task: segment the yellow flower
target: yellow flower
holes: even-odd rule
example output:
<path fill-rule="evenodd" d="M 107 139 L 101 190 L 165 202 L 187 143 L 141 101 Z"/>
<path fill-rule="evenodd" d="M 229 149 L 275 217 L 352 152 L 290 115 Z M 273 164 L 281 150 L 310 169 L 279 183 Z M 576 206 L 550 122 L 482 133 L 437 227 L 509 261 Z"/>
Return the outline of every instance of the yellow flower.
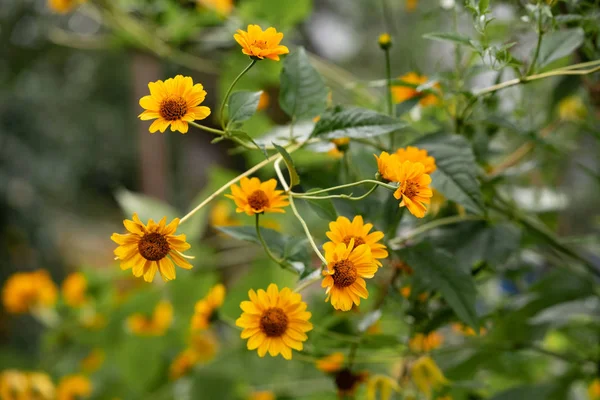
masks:
<path fill-rule="evenodd" d="M 82 307 L 81 306 L 87 302 L 86 296 L 87 284 L 87 280 L 83 273 L 79 272 L 76 272 L 71 274 L 66 277 L 62 284 L 62 293 L 66 304 L 74 308 Z"/>
<path fill-rule="evenodd" d="M 292 349 L 300 351 L 304 348 L 302 342 L 307 340 L 306 332 L 312 330 L 313 326 L 309 321 L 311 313 L 306 311 L 307 305 L 303 302 L 300 294 L 292 292 L 289 288 L 283 288 L 280 292 L 276 284 L 270 284 L 266 292 L 261 289 L 256 292 L 252 289 L 248 293 L 250 300 L 241 302 L 240 306 L 243 311 L 242 315 L 236 320 L 236 325 L 244 329 L 241 334 L 241 339 L 248 339 L 247 346 L 248 350 L 257 349 L 259 357 L 264 357 L 267 352 L 272 356 L 276 356 L 281 353 L 284 358 L 288 360 L 292 358 Z"/>
<path fill-rule="evenodd" d="M 187 374 L 193 367 L 198 361 L 198 357 L 196 352 L 192 349 L 186 349 L 178 354 L 171 364 L 169 368 L 169 378 L 172 380 L 176 380 Z"/>
<path fill-rule="evenodd" d="M 193 330 L 202 330 L 208 328 L 210 324 L 216 316 L 216 311 L 223 303 L 225 295 L 225 287 L 221 284 L 217 284 L 209 291 L 205 298 L 199 301 L 195 305 L 195 311 L 192 319 L 191 326 Z"/>
<path fill-rule="evenodd" d="M 344 365 L 345 358 L 344 354 L 340 352 L 336 352 L 331 354 L 316 361 L 315 364 L 316 368 L 325 373 L 334 373 L 342 369 L 343 363 Z"/>
<path fill-rule="evenodd" d="M 410 161 L 414 163 L 419 162 L 423 164 L 424 168 L 424 173 L 429 174 L 433 173 L 437 168 L 435 162 L 435 157 L 429 156 L 427 150 L 418 148 L 413 146 L 408 146 L 405 148 L 399 148 L 396 152 L 399 162 L 402 163 L 405 161 Z"/>
<path fill-rule="evenodd" d="M 71 10 L 79 4 L 86 0 L 48 0 L 47 4 L 52 11 L 63 14 L 70 12 Z"/>
<path fill-rule="evenodd" d="M 81 362 L 81 369 L 88 373 L 92 373 L 96 371 L 101 367 L 104 362 L 105 358 L 105 352 L 99 348 L 94 348 Z"/>
<path fill-rule="evenodd" d="M 583 102 L 580 97 L 576 96 L 568 96 L 560 101 L 558 104 L 558 113 L 561 120 L 566 121 L 580 121 L 584 119 L 587 114 L 587 110 Z"/>
<path fill-rule="evenodd" d="M 374 155 L 377 161 L 379 174 L 385 179 L 389 181 L 397 181 L 398 166 L 400 163 L 397 155 L 395 154 L 391 155 L 385 151 L 380 154 L 380 156 Z"/>
<path fill-rule="evenodd" d="M 401 200 L 399 207 L 406 206 L 411 213 L 418 218 L 423 218 L 427 209 L 425 204 L 429 204 L 433 193 L 430 187 L 431 179 L 430 175 L 424 173 L 424 166 L 420 163 L 413 163 L 409 161 L 405 161 L 398 169 L 398 175 L 399 187 L 394 193 L 394 197 Z"/>
<path fill-rule="evenodd" d="M 381 320 L 377 320 L 376 322 L 367 328 L 366 333 L 369 335 L 378 335 L 382 333 L 381 322 Z"/>
<path fill-rule="evenodd" d="M 339 150 L 340 149 L 336 146 L 334 146 L 329 150 L 327 151 L 327 155 L 335 159 L 340 159 L 344 156 L 344 152 Z"/>
<path fill-rule="evenodd" d="M 412 12 L 416 10 L 418 4 L 418 0 L 406 0 L 405 6 L 405 10 L 408 12 Z"/>
<path fill-rule="evenodd" d="M 350 138 L 346 137 L 341 138 L 333 139 L 330 141 L 335 144 L 338 148 L 341 148 L 348 145 L 350 142 Z"/>
<path fill-rule="evenodd" d="M 345 368 L 336 373 L 335 378 L 334 378 L 339 398 L 344 399 L 347 397 L 352 397 L 357 389 L 360 383 L 366 382 L 368 378 L 368 372 L 363 372 L 353 373 L 349 368 Z"/>
<path fill-rule="evenodd" d="M 437 215 L 446 201 L 446 198 L 440 192 L 435 189 L 432 189 L 433 194 L 431 200 L 428 211 L 428 215 L 435 216 Z"/>
<path fill-rule="evenodd" d="M 158 129 L 162 133 L 171 125 L 171 131 L 178 131 L 184 134 L 188 132 L 188 122 L 205 119 L 209 116 L 211 112 L 210 108 L 203 106 L 198 106 L 204 101 L 206 94 L 202 84 L 194 84 L 191 77 L 185 77 L 178 75 L 174 78 L 170 78 L 165 81 L 159 80 L 155 82 L 150 82 L 148 86 L 151 94 L 140 98 L 139 105 L 146 110 L 138 116 L 141 120 L 146 120 L 157 119 L 150 126 L 149 131 L 154 134 Z"/>
<path fill-rule="evenodd" d="M 127 322 L 129 328 L 132 333 L 139 335 L 148 335 L 159 336 L 163 335 L 170 326 L 173 319 L 173 309 L 171 304 L 166 301 L 161 301 L 156 305 L 151 319 L 140 313 L 134 314 L 128 317 Z"/>
<path fill-rule="evenodd" d="M 416 89 L 418 88 L 396 85 L 398 86 L 392 86 L 392 94 L 395 102 L 400 103 L 418 96 L 422 93 Z M 425 84 L 428 80 L 428 76 L 422 76 L 414 72 L 410 72 L 398 78 L 398 79 L 406 83 L 418 86 Z M 437 96 L 433 94 L 426 94 L 420 99 L 419 104 L 422 106 L 437 104 L 439 100 Z M 439 93 L 440 89 L 440 85 L 436 83 L 430 90 L 434 90 Z M 417 1 L 415 0 L 407 0 L 410 1 Z"/>
<path fill-rule="evenodd" d="M 271 391 L 258 391 L 251 393 L 247 400 L 276 400 L 276 399 L 275 393 Z"/>
<path fill-rule="evenodd" d="M 240 221 L 232 218 L 233 210 L 230 206 L 230 202 L 226 200 L 218 200 L 211 209 L 210 214 L 210 224 L 215 227 L 222 226 L 235 226 L 240 224 Z"/>
<path fill-rule="evenodd" d="M 600 400 L 600 379 L 597 378 L 592 381 L 588 387 L 588 394 L 589 400 Z"/>
<path fill-rule="evenodd" d="M 400 388 L 397 382 L 392 378 L 387 376 L 381 375 L 376 375 L 369 379 L 367 386 L 367 400 L 389 400 L 392 395 L 392 391 L 399 392 Z M 380 388 L 379 397 L 377 395 L 377 388 Z"/>
<path fill-rule="evenodd" d="M 185 269 L 191 269 L 192 266 L 181 252 L 188 250 L 191 246 L 187 243 L 185 234 L 175 235 L 179 222 L 178 217 L 166 226 L 166 216 L 157 224 L 151 218 L 146 225 L 141 222 L 136 213 L 133 213 L 133 220 L 124 220 L 124 225 L 128 232 L 127 234 L 120 234 L 114 233 L 110 238 L 119 245 L 114 252 L 115 256 L 121 260 L 121 269 L 126 270 L 132 268 L 133 275 L 137 277 L 143 276 L 146 282 L 152 282 L 158 269 L 164 281 L 174 280 L 176 276 L 174 264 Z"/>
<path fill-rule="evenodd" d="M 240 29 L 234 34 L 234 38 L 239 45 L 242 46 L 242 52 L 254 59 L 261 59 L 268 58 L 272 60 L 279 61 L 279 55 L 288 54 L 289 50 L 287 47 L 279 44 L 283 38 L 283 33 L 278 33 L 275 28 L 270 27 L 264 31 L 257 25 L 248 25 L 247 32 Z"/>
<path fill-rule="evenodd" d="M 2 292 L 4 308 L 10 313 L 28 313 L 31 309 L 52 307 L 56 303 L 57 293 L 57 289 L 47 270 L 38 270 L 31 272 L 19 272 L 11 275 L 6 281 Z"/>
<path fill-rule="evenodd" d="M 457 333 L 459 333 L 466 336 L 476 336 L 477 334 L 475 330 L 471 327 L 463 324 L 461 323 L 456 323 L 452 324 L 452 330 Z M 480 327 L 479 331 L 479 335 L 484 335 L 487 333 L 487 329 L 484 327 Z"/>
<path fill-rule="evenodd" d="M 324 278 L 322 282 L 322 287 L 326 288 L 327 297 L 326 301 L 330 300 L 333 308 L 345 311 L 351 310 L 353 304 L 360 305 L 360 298 L 367 299 L 368 295 L 364 278 L 372 278 L 377 271 L 378 267 L 367 244 L 363 244 L 355 247 L 353 238 L 348 245 L 341 243 L 335 244 L 331 242 L 326 243 L 323 247 L 325 251 L 325 257 L 328 263 L 327 267 L 323 272 Z"/>
<path fill-rule="evenodd" d="M 232 195 L 226 194 L 225 196 L 234 200 L 237 207 L 236 212 L 240 213 L 244 212 L 249 216 L 267 212 L 282 213 L 286 212 L 280 207 L 284 207 L 289 204 L 283 195 L 281 190 L 275 190 L 277 183 L 275 179 L 271 179 L 265 182 L 261 182 L 257 177 L 251 178 L 243 177 L 240 182 L 240 186 L 233 184 L 231 187 Z"/>
<path fill-rule="evenodd" d="M 342 216 L 337 218 L 337 220 L 329 223 L 329 230 L 326 234 L 333 244 L 343 243 L 349 245 L 350 241 L 354 238 L 354 245 L 357 247 L 363 244 L 368 246 L 375 263 L 378 267 L 382 265 L 378 259 L 385 259 L 388 255 L 385 244 L 379 243 L 384 237 L 383 232 L 377 231 L 370 232 L 373 227 L 370 223 L 365 224 L 361 215 L 357 215 L 351 222 L 348 218 Z"/>
<path fill-rule="evenodd" d="M 71 375 L 63 377 L 59 383 L 57 390 L 57 400 L 78 400 L 88 398 L 92 392 L 92 386 L 90 380 L 86 377 L 82 375 Z"/>
<path fill-rule="evenodd" d="M 217 341 L 213 335 L 209 333 L 202 333 L 200 334 L 196 333 L 191 335 L 190 339 L 189 348 L 193 350 L 196 354 L 197 362 L 207 362 L 213 359 L 218 351 L 219 345 Z"/>
<path fill-rule="evenodd" d="M 412 380 L 420 391 L 430 397 L 433 390 L 449 383 L 443 373 L 432 358 L 428 356 L 425 356 L 418 359 L 413 365 L 411 371 Z"/>
<path fill-rule="evenodd" d="M 28 374 L 29 386 L 30 395 L 31 395 L 30 399 L 35 400 L 55 400 L 55 387 L 51 379 L 46 373 L 35 372 Z"/>
<path fill-rule="evenodd" d="M 444 337 L 440 334 L 436 332 L 432 332 L 428 334 L 419 333 L 414 336 L 410 339 L 409 344 L 409 348 L 414 352 L 429 352 L 440 347 L 444 340 Z"/>
<path fill-rule="evenodd" d="M 5 400 L 27 400 L 28 390 L 29 385 L 27 376 L 19 371 L 10 369 L 2 372 L 0 376 L 0 399 Z"/>
<path fill-rule="evenodd" d="M 203 7 L 213 10 L 222 16 L 227 16 L 232 13 L 233 7 L 233 0 L 198 0 L 198 4 Z"/>
<path fill-rule="evenodd" d="M 378 43 L 381 49 L 388 49 L 391 47 L 392 43 L 391 37 L 389 33 L 382 33 L 378 38 Z"/>
<path fill-rule="evenodd" d="M 260 111 L 265 109 L 269 106 L 270 102 L 270 96 L 267 91 L 263 90 L 260 95 L 259 102 L 257 107 L 257 111 Z"/>

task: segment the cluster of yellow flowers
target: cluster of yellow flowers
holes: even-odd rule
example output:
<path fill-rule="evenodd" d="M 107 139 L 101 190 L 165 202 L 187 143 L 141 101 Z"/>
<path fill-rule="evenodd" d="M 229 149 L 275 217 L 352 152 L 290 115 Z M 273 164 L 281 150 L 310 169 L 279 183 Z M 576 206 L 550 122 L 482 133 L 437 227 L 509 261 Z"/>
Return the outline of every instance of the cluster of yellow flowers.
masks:
<path fill-rule="evenodd" d="M 55 305 L 58 294 L 58 290 L 51 278 L 47 270 L 38 270 L 31 272 L 19 272 L 10 276 L 5 283 L 3 290 L 3 303 L 6 310 L 10 313 L 25 313 L 39 309 L 51 307 Z"/>
<path fill-rule="evenodd" d="M 440 347 L 444 341 L 444 337 L 440 333 L 436 332 L 431 332 L 427 334 L 419 333 L 415 335 L 410 339 L 409 343 L 409 347 L 413 352 L 420 353 L 426 353 L 436 349 Z"/>
<path fill-rule="evenodd" d="M 85 375 L 72 375 L 66 376 L 61 379 L 56 387 L 51 379 L 47 374 L 40 372 L 26 372 L 15 370 L 5 370 L 0 375 L 0 398 L 4 400 L 24 400 L 28 399 L 51 400 L 72 400 L 89 398 L 92 392 L 92 386 L 90 381 Z"/>

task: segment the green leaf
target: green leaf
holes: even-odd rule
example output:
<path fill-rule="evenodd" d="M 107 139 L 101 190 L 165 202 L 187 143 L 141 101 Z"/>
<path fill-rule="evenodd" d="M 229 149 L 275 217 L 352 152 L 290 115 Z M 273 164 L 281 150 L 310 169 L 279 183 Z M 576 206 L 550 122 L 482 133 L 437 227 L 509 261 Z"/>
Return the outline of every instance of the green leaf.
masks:
<path fill-rule="evenodd" d="M 401 116 L 413 109 L 418 103 L 420 101 L 421 97 L 420 95 L 404 101 L 395 105 L 395 115 L 397 116 Z"/>
<path fill-rule="evenodd" d="M 117 201 L 128 219 L 132 218 L 133 213 L 137 213 L 140 219 L 145 223 L 146 223 L 148 219 L 154 219 L 156 222 L 166 216 L 168 222 L 179 216 L 180 213 L 175 208 L 164 202 L 155 198 L 139 193 L 132 192 L 124 188 L 117 190 L 115 196 Z"/>
<path fill-rule="evenodd" d="M 353 108 L 342 108 L 323 114 L 321 118 L 317 123 L 313 131 L 312 135 L 325 139 L 333 139 L 346 137 L 351 138 L 368 138 L 380 135 L 388 134 L 401 129 L 407 126 L 407 124 L 386 115 L 368 109 L 351 107 Z"/>
<path fill-rule="evenodd" d="M 273 143 L 273 145 L 277 151 L 281 154 L 286 165 L 289 173 L 290 180 L 289 184 L 290 188 L 300 183 L 300 179 L 295 167 L 293 160 L 288 152 L 283 147 Z"/>
<path fill-rule="evenodd" d="M 227 126 L 237 127 L 241 126 L 241 123 L 249 119 L 253 116 L 257 109 L 262 91 L 255 92 L 243 91 L 239 91 L 234 93 L 230 96 L 228 105 L 229 113 L 229 120 Z"/>
<path fill-rule="evenodd" d="M 429 243 L 422 242 L 416 246 L 404 249 L 399 252 L 400 258 L 413 268 L 416 278 L 425 288 L 438 291 L 461 320 L 477 330 L 478 326 L 475 304 L 477 292 L 474 280 L 470 273 L 463 267 L 459 266 L 453 256 L 447 252 L 434 247 Z"/>
<path fill-rule="evenodd" d="M 311 65 L 304 49 L 301 47 L 287 57 L 283 63 L 283 69 L 281 73 L 281 86 L 279 98 L 279 103 L 282 109 L 291 117 L 296 119 L 311 118 L 319 115 L 326 109 L 327 101 L 328 91 L 322 78 L 318 72 Z"/>
<path fill-rule="evenodd" d="M 554 61 L 567 56 L 571 54 L 584 43 L 584 32 L 582 28 L 575 28 L 552 32 L 543 37 L 538 59 L 538 66 L 543 67 Z"/>
<path fill-rule="evenodd" d="M 337 213 L 334 206 L 332 201 L 329 199 L 316 200 L 310 199 L 304 199 L 312 210 L 316 212 L 320 217 L 329 221 L 333 221 L 337 219 Z M 318 188 L 313 188 L 306 193 L 309 194 L 314 191 L 321 190 Z M 323 193 L 318 196 L 323 196 L 327 195 L 327 193 Z"/>
<path fill-rule="evenodd" d="M 427 149 L 430 155 L 435 158 L 437 169 L 432 175 L 433 186 L 449 199 L 462 205 L 469 211 L 481 215 L 484 206 L 479 182 L 477 178 L 478 167 L 470 144 L 464 137 L 456 135 L 440 134 L 432 134 L 419 139 L 414 145 Z"/>
<path fill-rule="evenodd" d="M 466 36 L 451 32 L 434 32 L 428 33 L 423 35 L 423 38 L 433 40 L 446 42 L 450 42 L 458 44 L 467 46 L 473 48 L 470 38 Z"/>
<path fill-rule="evenodd" d="M 481 14 L 485 14 L 488 9 L 490 0 L 479 0 L 479 4 L 478 5 L 479 11 Z"/>
<path fill-rule="evenodd" d="M 261 244 L 256 233 L 256 228 L 253 226 L 222 226 L 215 228 L 229 236 L 240 240 L 247 241 L 258 244 Z M 271 250 L 273 250 L 279 254 L 283 254 L 285 249 L 285 241 L 281 233 L 271 229 L 261 227 L 260 229 L 263 238 Z"/>

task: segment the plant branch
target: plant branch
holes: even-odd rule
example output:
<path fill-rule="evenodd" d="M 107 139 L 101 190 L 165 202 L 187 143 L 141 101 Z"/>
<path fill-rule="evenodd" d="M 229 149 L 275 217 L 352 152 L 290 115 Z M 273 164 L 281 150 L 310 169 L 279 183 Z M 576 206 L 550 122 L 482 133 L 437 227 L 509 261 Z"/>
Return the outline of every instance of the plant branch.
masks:
<path fill-rule="evenodd" d="M 230 95 L 234 87 L 241 78 L 255 65 L 257 61 L 256 59 L 252 59 L 251 63 L 236 77 L 229 87 L 221 104 L 219 114 L 220 123 L 223 130 L 225 130 L 224 110 Z"/>

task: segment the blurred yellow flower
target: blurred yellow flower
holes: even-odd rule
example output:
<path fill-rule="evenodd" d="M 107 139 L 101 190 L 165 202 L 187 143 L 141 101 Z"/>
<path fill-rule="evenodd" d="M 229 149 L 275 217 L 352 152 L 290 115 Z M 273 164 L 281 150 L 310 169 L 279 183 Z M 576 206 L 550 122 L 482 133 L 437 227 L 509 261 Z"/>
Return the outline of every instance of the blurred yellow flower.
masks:
<path fill-rule="evenodd" d="M 429 352 L 440 347 L 444 340 L 443 336 L 437 332 L 431 332 L 428 334 L 418 333 L 412 337 L 409 341 L 409 347 L 411 351 L 416 352 Z"/>
<path fill-rule="evenodd" d="M 426 204 L 430 204 L 430 198 L 434 195 L 430 187 L 431 179 L 430 175 L 424 173 L 424 166 L 420 163 L 413 163 L 409 161 L 404 161 L 399 168 L 397 177 L 400 184 L 398 188 L 394 193 L 395 198 L 401 200 L 399 207 L 406 206 L 411 213 L 418 218 L 423 218 L 427 209 Z"/>
<path fill-rule="evenodd" d="M 223 303 L 225 295 L 225 288 L 223 284 L 218 284 L 211 288 L 205 298 L 199 301 L 195 305 L 195 309 L 191 324 L 191 328 L 194 330 L 202 330 L 208 328 L 213 320 L 215 319 L 217 310 Z"/>
<path fill-rule="evenodd" d="M 331 139 L 332 144 L 333 143 L 339 148 L 347 147 L 348 146 L 350 142 L 350 138 L 346 137 L 341 137 L 343 138 Z"/>
<path fill-rule="evenodd" d="M 327 296 L 326 301 L 331 301 L 332 306 L 336 309 L 344 311 L 348 311 L 352 308 L 353 304 L 360 305 L 360 298 L 367 299 L 369 294 L 366 288 L 365 278 L 372 278 L 378 269 L 377 264 L 371 253 L 369 246 L 365 243 L 355 247 L 355 242 L 353 237 L 348 244 L 328 242 L 323 245 L 325 252 L 325 258 L 328 263 L 326 268 L 322 273 L 324 277 L 322 283 L 322 287 L 326 289 Z"/>
<path fill-rule="evenodd" d="M 232 13 L 233 7 L 233 0 L 198 0 L 198 4 L 203 7 L 214 11 L 222 16 L 227 16 Z"/>
<path fill-rule="evenodd" d="M 428 356 L 423 356 L 416 361 L 412 366 L 411 373 L 412 381 L 420 391 L 430 397 L 432 390 L 436 389 L 449 383 L 443 373 L 432 358 Z"/>
<path fill-rule="evenodd" d="M 428 155 L 427 150 L 418 148 L 413 146 L 408 146 L 405 148 L 399 148 L 395 153 L 398 157 L 399 162 L 402 163 L 405 161 L 410 161 L 414 163 L 419 162 L 423 164 L 424 168 L 424 173 L 429 174 L 433 172 L 437 169 L 434 157 Z"/>
<path fill-rule="evenodd" d="M 171 325 L 173 318 L 173 309 L 171 304 L 166 301 L 161 301 L 156 306 L 153 312 L 152 319 L 140 313 L 135 313 L 127 318 L 127 324 L 131 332 L 138 335 L 162 336 Z"/>
<path fill-rule="evenodd" d="M 260 95 L 259 102 L 257 107 L 257 111 L 260 111 L 265 109 L 269 106 L 270 102 L 270 96 L 267 91 L 263 90 Z"/>
<path fill-rule="evenodd" d="M 461 323 L 455 323 L 453 324 L 452 325 L 452 330 L 457 333 L 459 333 L 466 336 L 476 336 L 477 334 L 475 330 L 471 327 Z M 487 333 L 487 329 L 484 327 L 480 327 L 479 331 L 479 335 L 484 335 Z"/>
<path fill-rule="evenodd" d="M 234 38 L 238 44 L 242 47 L 242 52 L 254 59 L 261 59 L 268 58 L 272 60 L 279 61 L 279 55 L 288 54 L 289 50 L 287 47 L 279 44 L 283 38 L 283 33 L 278 33 L 275 28 L 270 27 L 263 32 L 260 26 L 256 25 L 248 25 L 247 32 L 240 29 L 234 34 Z"/>
<path fill-rule="evenodd" d="M 588 389 L 588 394 L 589 400 L 600 400 L 600 379 L 596 378 L 589 384 Z"/>
<path fill-rule="evenodd" d="M 391 155 L 384 151 L 378 156 L 374 155 L 377 161 L 378 168 L 378 172 L 385 180 L 392 181 L 398 181 L 398 168 L 400 164 L 398 157 L 395 153 Z"/>
<path fill-rule="evenodd" d="M 47 4 L 50 9 L 55 12 L 63 14 L 70 12 L 73 8 L 82 3 L 86 0 L 48 0 Z"/>
<path fill-rule="evenodd" d="M 247 400 L 276 400 L 276 394 L 271 391 L 258 391 L 250 394 L 250 395 Z"/>
<path fill-rule="evenodd" d="M 46 373 L 36 372 L 28 374 L 29 386 L 29 392 L 31 397 L 26 400 L 55 400 L 55 393 L 56 389 L 50 377 Z M 5 398 L 0 396 L 3 400 Z"/>
<path fill-rule="evenodd" d="M 4 370 L 0 375 L 0 399 L 5 400 L 26 400 L 26 396 L 28 395 L 28 390 L 29 384 L 27 376 L 19 371 L 10 369 L 8 370 Z"/>
<path fill-rule="evenodd" d="M 379 35 L 378 39 L 378 43 L 381 48 L 385 50 L 385 49 L 389 49 L 391 47 L 392 43 L 391 37 L 389 33 L 383 33 Z"/>
<path fill-rule="evenodd" d="M 57 400 L 81 400 L 90 397 L 92 390 L 92 386 L 90 380 L 86 377 L 82 375 L 70 375 L 62 378 L 59 383 L 57 389 Z"/>
<path fill-rule="evenodd" d="M 209 116 L 211 112 L 210 108 L 203 106 L 198 106 L 204 101 L 206 94 L 202 84 L 194 84 L 191 77 L 185 77 L 178 75 L 174 78 L 170 78 L 165 81 L 159 80 L 155 82 L 150 82 L 148 86 L 151 94 L 141 98 L 139 102 L 140 106 L 146 110 L 139 115 L 140 120 L 146 120 L 157 119 L 150 126 L 149 130 L 152 134 L 159 130 L 162 134 L 171 125 L 171 131 L 178 131 L 184 134 L 188 132 L 188 122 L 205 119 Z"/>
<path fill-rule="evenodd" d="M 392 378 L 388 376 L 380 375 L 375 375 L 368 380 L 367 387 L 367 400 L 390 400 L 393 392 L 399 392 L 400 388 L 397 382 Z M 379 387 L 379 396 L 377 396 L 377 390 Z"/>
<path fill-rule="evenodd" d="M 381 322 L 381 320 L 377 320 L 376 322 L 367 328 L 366 333 L 370 335 L 377 335 L 382 333 Z"/>
<path fill-rule="evenodd" d="M 240 306 L 243 311 L 242 315 L 236 321 L 236 325 L 244 329 L 241 334 L 241 339 L 248 339 L 247 346 L 248 350 L 257 349 L 259 357 L 264 357 L 267 352 L 273 357 L 280 354 L 289 361 L 292 357 L 292 349 L 300 351 L 304 348 L 302 342 L 307 340 L 306 332 L 312 330 L 313 326 L 309 321 L 311 313 L 306 310 L 307 306 L 299 293 L 294 293 L 287 287 L 279 291 L 277 284 L 270 284 L 266 292 L 260 288 L 256 293 L 253 289 L 248 292 L 250 300 L 241 302 Z"/>
<path fill-rule="evenodd" d="M 317 360 L 315 363 L 316 368 L 325 373 L 334 373 L 342 369 L 344 364 L 345 358 L 344 354 L 340 352 L 336 352 Z"/>
<path fill-rule="evenodd" d="M 364 371 L 356 373 L 347 368 L 344 368 L 336 373 L 334 378 L 339 398 L 344 399 L 347 397 L 352 397 L 360 384 L 366 382 L 368 378 L 368 373 Z"/>
<path fill-rule="evenodd" d="M 289 204 L 280 190 L 276 190 L 277 182 L 274 178 L 262 183 L 257 177 L 251 178 L 243 177 L 240 181 L 240 186 L 233 184 L 231 187 L 232 195 L 226 194 L 225 196 L 234 200 L 237 207 L 236 212 L 240 213 L 244 212 L 250 216 L 267 212 L 282 213 L 286 212 L 282 208 Z"/>
<path fill-rule="evenodd" d="M 415 87 L 396 85 L 392 87 L 392 94 L 395 102 L 400 103 L 421 95 L 421 92 Z M 408 84 L 419 86 L 425 84 L 428 80 L 428 76 L 422 76 L 414 72 L 410 72 L 397 78 L 397 79 Z M 439 102 L 439 98 L 434 94 L 425 94 L 419 101 L 420 106 L 427 106 L 436 104 Z M 430 90 L 440 93 L 440 86 L 437 82 Z M 407 0 L 410 1 L 414 0 Z"/>
<path fill-rule="evenodd" d="M 564 121 L 570 121 L 574 122 L 583 120 L 587 114 L 587 110 L 585 105 L 580 97 L 576 96 L 568 96 L 561 100 L 558 104 L 558 110 L 559 118 Z"/>
<path fill-rule="evenodd" d="M 210 224 L 215 227 L 222 226 L 235 226 L 240 224 L 240 222 L 232 217 L 233 211 L 230 207 L 229 201 L 223 200 L 218 200 L 211 209 L 210 214 Z"/>
<path fill-rule="evenodd" d="M 406 0 L 405 5 L 405 10 L 408 12 L 412 12 L 416 10 L 418 4 L 418 0 Z"/>
<path fill-rule="evenodd" d="M 57 293 L 57 288 L 47 270 L 39 270 L 31 272 L 18 272 L 10 276 L 5 282 L 2 295 L 4 308 L 10 313 L 26 313 L 34 309 L 51 307 L 56 303 Z"/>
<path fill-rule="evenodd" d="M 69 306 L 75 308 L 81 307 L 86 301 L 87 280 L 84 274 L 80 272 L 76 272 L 68 275 L 62 283 L 62 293 L 65 303 Z"/>
<path fill-rule="evenodd" d="M 176 380 L 182 377 L 188 373 L 198 361 L 198 357 L 196 352 L 192 349 L 186 349 L 178 354 L 171 364 L 169 368 L 169 379 Z"/>
<path fill-rule="evenodd" d="M 436 216 L 439 212 L 446 201 L 446 200 L 445 196 L 435 189 L 432 189 L 433 194 L 430 200 L 430 203 L 427 214 L 431 216 Z"/>
<path fill-rule="evenodd" d="M 218 342 L 213 334 L 207 333 L 195 333 L 191 335 L 189 342 L 189 348 L 193 350 L 196 354 L 197 363 L 198 361 L 204 363 L 210 361 L 214 358 L 217 353 L 219 346 Z"/>
<path fill-rule="evenodd" d="M 84 372 L 88 373 L 92 373 L 96 371 L 101 367 L 104 362 L 105 358 L 105 351 L 99 348 L 96 348 L 91 350 L 89 354 L 81 361 L 81 368 Z"/>
<path fill-rule="evenodd" d="M 341 216 L 335 221 L 329 223 L 329 230 L 326 235 L 334 245 L 341 243 L 348 245 L 353 238 L 355 247 L 366 244 L 369 248 L 374 261 L 377 266 L 382 266 L 381 262 L 377 259 L 384 259 L 388 257 L 388 253 L 385 245 L 379 242 L 384 238 L 383 232 L 377 231 L 370 232 L 374 225 L 370 223 L 365 224 L 363 220 L 362 216 L 358 215 L 353 218 L 352 223 L 348 218 Z"/>
<path fill-rule="evenodd" d="M 344 152 L 339 150 L 340 149 L 336 146 L 334 146 L 329 150 L 327 151 L 327 155 L 335 159 L 340 159 L 344 156 Z"/>
<path fill-rule="evenodd" d="M 185 234 L 175 235 L 179 222 L 178 217 L 166 226 L 166 216 L 157 224 L 151 218 L 146 225 L 141 222 L 137 213 L 133 213 L 133 220 L 124 220 L 124 225 L 129 233 L 125 234 L 113 233 L 110 239 L 119 245 L 114 251 L 115 256 L 121 260 L 121 270 L 132 269 L 134 276 L 139 277 L 143 275 L 145 282 L 152 282 L 158 269 L 164 281 L 174 280 L 176 276 L 174 264 L 185 269 L 191 269 L 192 265 L 186 260 L 182 252 L 192 247 L 187 243 Z"/>

